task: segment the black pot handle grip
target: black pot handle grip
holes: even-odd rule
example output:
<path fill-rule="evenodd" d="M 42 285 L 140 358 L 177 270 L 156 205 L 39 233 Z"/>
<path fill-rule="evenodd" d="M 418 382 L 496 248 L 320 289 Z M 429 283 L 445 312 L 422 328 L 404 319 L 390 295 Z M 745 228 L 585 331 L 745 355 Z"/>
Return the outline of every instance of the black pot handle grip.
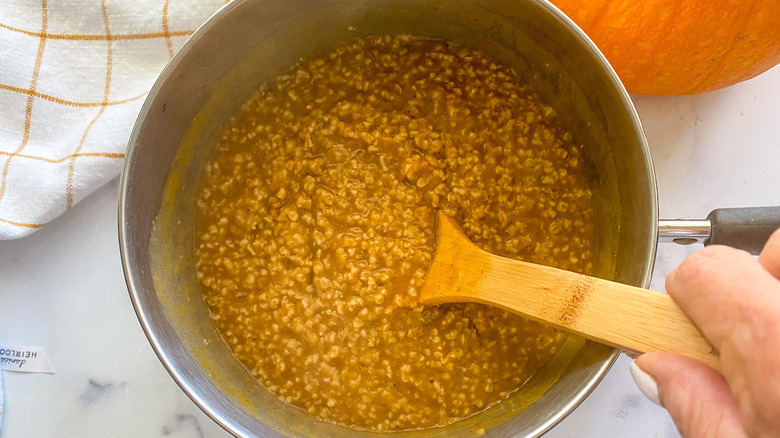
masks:
<path fill-rule="evenodd" d="M 713 210 L 707 217 L 711 224 L 710 236 L 703 244 L 708 245 L 716 244 L 721 245 L 726 245 L 745 250 L 753 254 L 759 254 L 772 233 L 780 227 L 780 206 L 771 206 L 769 207 L 725 208 Z"/>

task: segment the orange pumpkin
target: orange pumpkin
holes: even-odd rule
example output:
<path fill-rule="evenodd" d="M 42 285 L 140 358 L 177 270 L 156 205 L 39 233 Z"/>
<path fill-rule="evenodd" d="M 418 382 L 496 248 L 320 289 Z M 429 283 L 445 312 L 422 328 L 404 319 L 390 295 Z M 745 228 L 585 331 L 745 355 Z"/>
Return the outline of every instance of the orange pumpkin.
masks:
<path fill-rule="evenodd" d="M 693 94 L 722 88 L 753 77 L 780 63 L 780 1 L 776 0 L 550 0 L 578 24 L 593 40 L 613 66 L 630 93 L 655 95 Z"/>

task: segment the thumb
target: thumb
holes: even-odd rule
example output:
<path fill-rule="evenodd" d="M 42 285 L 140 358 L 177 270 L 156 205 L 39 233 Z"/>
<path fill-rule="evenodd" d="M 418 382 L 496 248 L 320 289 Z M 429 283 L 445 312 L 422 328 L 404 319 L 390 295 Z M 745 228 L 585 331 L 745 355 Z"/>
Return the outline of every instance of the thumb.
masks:
<path fill-rule="evenodd" d="M 667 409 L 680 432 L 685 438 L 724 438 L 747 437 L 740 418 L 738 407 L 723 376 L 718 372 L 695 360 L 672 353 L 652 352 L 640 356 L 631 367 L 632 376 L 644 394 Z"/>

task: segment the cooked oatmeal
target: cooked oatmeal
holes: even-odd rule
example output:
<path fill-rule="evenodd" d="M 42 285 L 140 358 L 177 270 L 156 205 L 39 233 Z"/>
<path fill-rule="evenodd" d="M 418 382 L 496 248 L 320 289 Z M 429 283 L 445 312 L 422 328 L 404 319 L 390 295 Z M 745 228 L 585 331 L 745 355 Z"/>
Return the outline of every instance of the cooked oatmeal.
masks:
<path fill-rule="evenodd" d="M 386 431 L 442 426 L 486 409 L 516 391 L 558 350 L 565 336 L 554 329 L 494 308 L 473 304 L 420 307 L 417 296 L 433 253 L 435 214 L 438 209 L 456 218 L 473 241 L 490 252 L 582 272 L 591 271 L 594 235 L 591 196 L 585 177 L 581 149 L 550 108 L 514 72 L 461 45 L 404 36 L 363 38 L 304 61 L 258 91 L 231 120 L 206 168 L 197 202 L 196 233 L 197 274 L 213 321 L 233 353 L 261 384 L 284 401 L 316 417 L 355 428 Z"/>

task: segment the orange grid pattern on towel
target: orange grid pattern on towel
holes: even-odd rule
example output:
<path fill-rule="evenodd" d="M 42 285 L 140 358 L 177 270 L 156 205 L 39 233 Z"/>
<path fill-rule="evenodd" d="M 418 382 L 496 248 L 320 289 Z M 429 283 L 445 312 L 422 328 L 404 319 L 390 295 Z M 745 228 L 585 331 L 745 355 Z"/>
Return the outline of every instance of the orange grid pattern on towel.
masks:
<path fill-rule="evenodd" d="M 159 73 L 175 51 L 226 0 L 102 0 L 98 3 L 93 0 L 8 0 L 0 10 L 0 57 L 4 66 L 0 70 L 0 240 L 22 237 L 44 226 L 102 185 L 118 175 L 131 129 L 144 98 Z"/>

